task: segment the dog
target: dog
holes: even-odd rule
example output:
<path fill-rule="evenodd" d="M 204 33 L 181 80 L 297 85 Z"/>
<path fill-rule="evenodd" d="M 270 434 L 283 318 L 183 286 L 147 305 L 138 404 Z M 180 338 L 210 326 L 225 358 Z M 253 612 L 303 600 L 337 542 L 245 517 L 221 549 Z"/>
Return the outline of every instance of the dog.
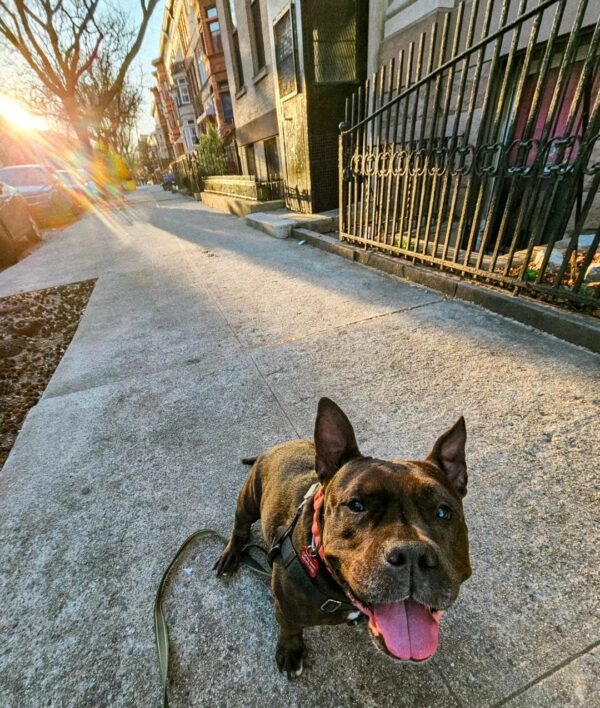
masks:
<path fill-rule="evenodd" d="M 273 569 L 271 582 L 278 633 L 276 660 L 279 670 L 292 679 L 302 673 L 305 650 L 303 629 L 314 625 L 342 623 L 366 615 L 370 632 L 377 646 L 394 659 L 416 662 L 430 658 L 437 650 L 440 618 L 457 598 L 461 584 L 471 576 L 467 530 L 462 502 L 467 490 L 467 472 L 465 458 L 466 426 L 462 417 L 438 439 L 425 461 L 388 461 L 361 455 L 352 425 L 340 407 L 326 397 L 318 403 L 313 441 L 301 440 L 282 443 L 251 460 L 252 468 L 238 499 L 233 530 L 227 545 L 214 567 L 218 576 L 237 571 L 253 523 L 260 519 L 264 539 L 269 545 Z"/>

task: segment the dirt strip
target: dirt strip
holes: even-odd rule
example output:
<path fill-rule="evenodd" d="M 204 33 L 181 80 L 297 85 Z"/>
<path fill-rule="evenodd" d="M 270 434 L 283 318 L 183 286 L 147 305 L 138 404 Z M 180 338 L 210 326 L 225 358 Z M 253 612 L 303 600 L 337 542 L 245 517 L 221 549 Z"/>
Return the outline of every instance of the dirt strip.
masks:
<path fill-rule="evenodd" d="M 0 468 L 7 458 L 29 409 L 37 403 L 75 333 L 94 286 L 95 279 L 81 282 L 0 298 Z"/>

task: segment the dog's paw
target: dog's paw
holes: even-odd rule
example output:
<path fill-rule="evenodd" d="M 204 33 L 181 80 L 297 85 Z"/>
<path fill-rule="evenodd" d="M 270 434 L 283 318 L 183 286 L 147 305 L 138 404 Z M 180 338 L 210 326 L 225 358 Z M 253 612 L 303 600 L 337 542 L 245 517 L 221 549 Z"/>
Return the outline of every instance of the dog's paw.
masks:
<path fill-rule="evenodd" d="M 276 659 L 279 671 L 286 674 L 289 680 L 300 677 L 303 671 L 303 663 L 306 651 L 303 641 L 284 645 L 278 644 L 276 652 Z"/>
<path fill-rule="evenodd" d="M 213 567 L 216 572 L 217 577 L 235 573 L 239 568 L 241 560 L 241 554 L 234 545 L 230 541 Z"/>

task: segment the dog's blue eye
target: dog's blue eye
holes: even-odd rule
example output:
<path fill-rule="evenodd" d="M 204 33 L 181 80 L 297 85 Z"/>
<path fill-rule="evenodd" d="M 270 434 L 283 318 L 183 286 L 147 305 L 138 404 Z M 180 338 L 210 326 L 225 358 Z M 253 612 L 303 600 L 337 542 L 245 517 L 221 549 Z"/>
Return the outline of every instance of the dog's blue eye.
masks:
<path fill-rule="evenodd" d="M 365 507 L 363 503 L 358 500 L 355 499 L 350 501 L 347 506 L 349 507 L 351 511 L 358 513 L 363 512 L 365 511 Z"/>
<path fill-rule="evenodd" d="M 436 511 L 436 516 L 441 519 L 445 520 L 449 520 L 451 518 L 452 512 L 448 506 L 444 505 L 440 505 Z"/>

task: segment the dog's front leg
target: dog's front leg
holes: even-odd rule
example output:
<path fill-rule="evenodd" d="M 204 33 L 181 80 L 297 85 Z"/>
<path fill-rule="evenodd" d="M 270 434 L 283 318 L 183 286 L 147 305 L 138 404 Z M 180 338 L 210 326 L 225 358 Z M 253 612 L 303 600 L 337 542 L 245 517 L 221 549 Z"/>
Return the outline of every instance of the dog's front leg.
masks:
<path fill-rule="evenodd" d="M 276 651 L 276 660 L 280 672 L 285 672 L 288 679 L 298 677 L 302 674 L 303 668 L 303 661 L 305 656 L 306 650 L 303 638 L 303 627 L 295 624 L 287 620 L 282 612 L 278 601 L 276 599 L 275 604 L 275 615 L 278 625 L 278 639 Z"/>
<path fill-rule="evenodd" d="M 248 541 L 250 536 L 251 525 L 260 518 L 260 500 L 261 496 L 260 469 L 255 463 L 238 497 L 234 525 L 230 539 L 226 547 L 213 567 L 218 576 L 235 573 L 239 567 L 243 548 Z"/>

